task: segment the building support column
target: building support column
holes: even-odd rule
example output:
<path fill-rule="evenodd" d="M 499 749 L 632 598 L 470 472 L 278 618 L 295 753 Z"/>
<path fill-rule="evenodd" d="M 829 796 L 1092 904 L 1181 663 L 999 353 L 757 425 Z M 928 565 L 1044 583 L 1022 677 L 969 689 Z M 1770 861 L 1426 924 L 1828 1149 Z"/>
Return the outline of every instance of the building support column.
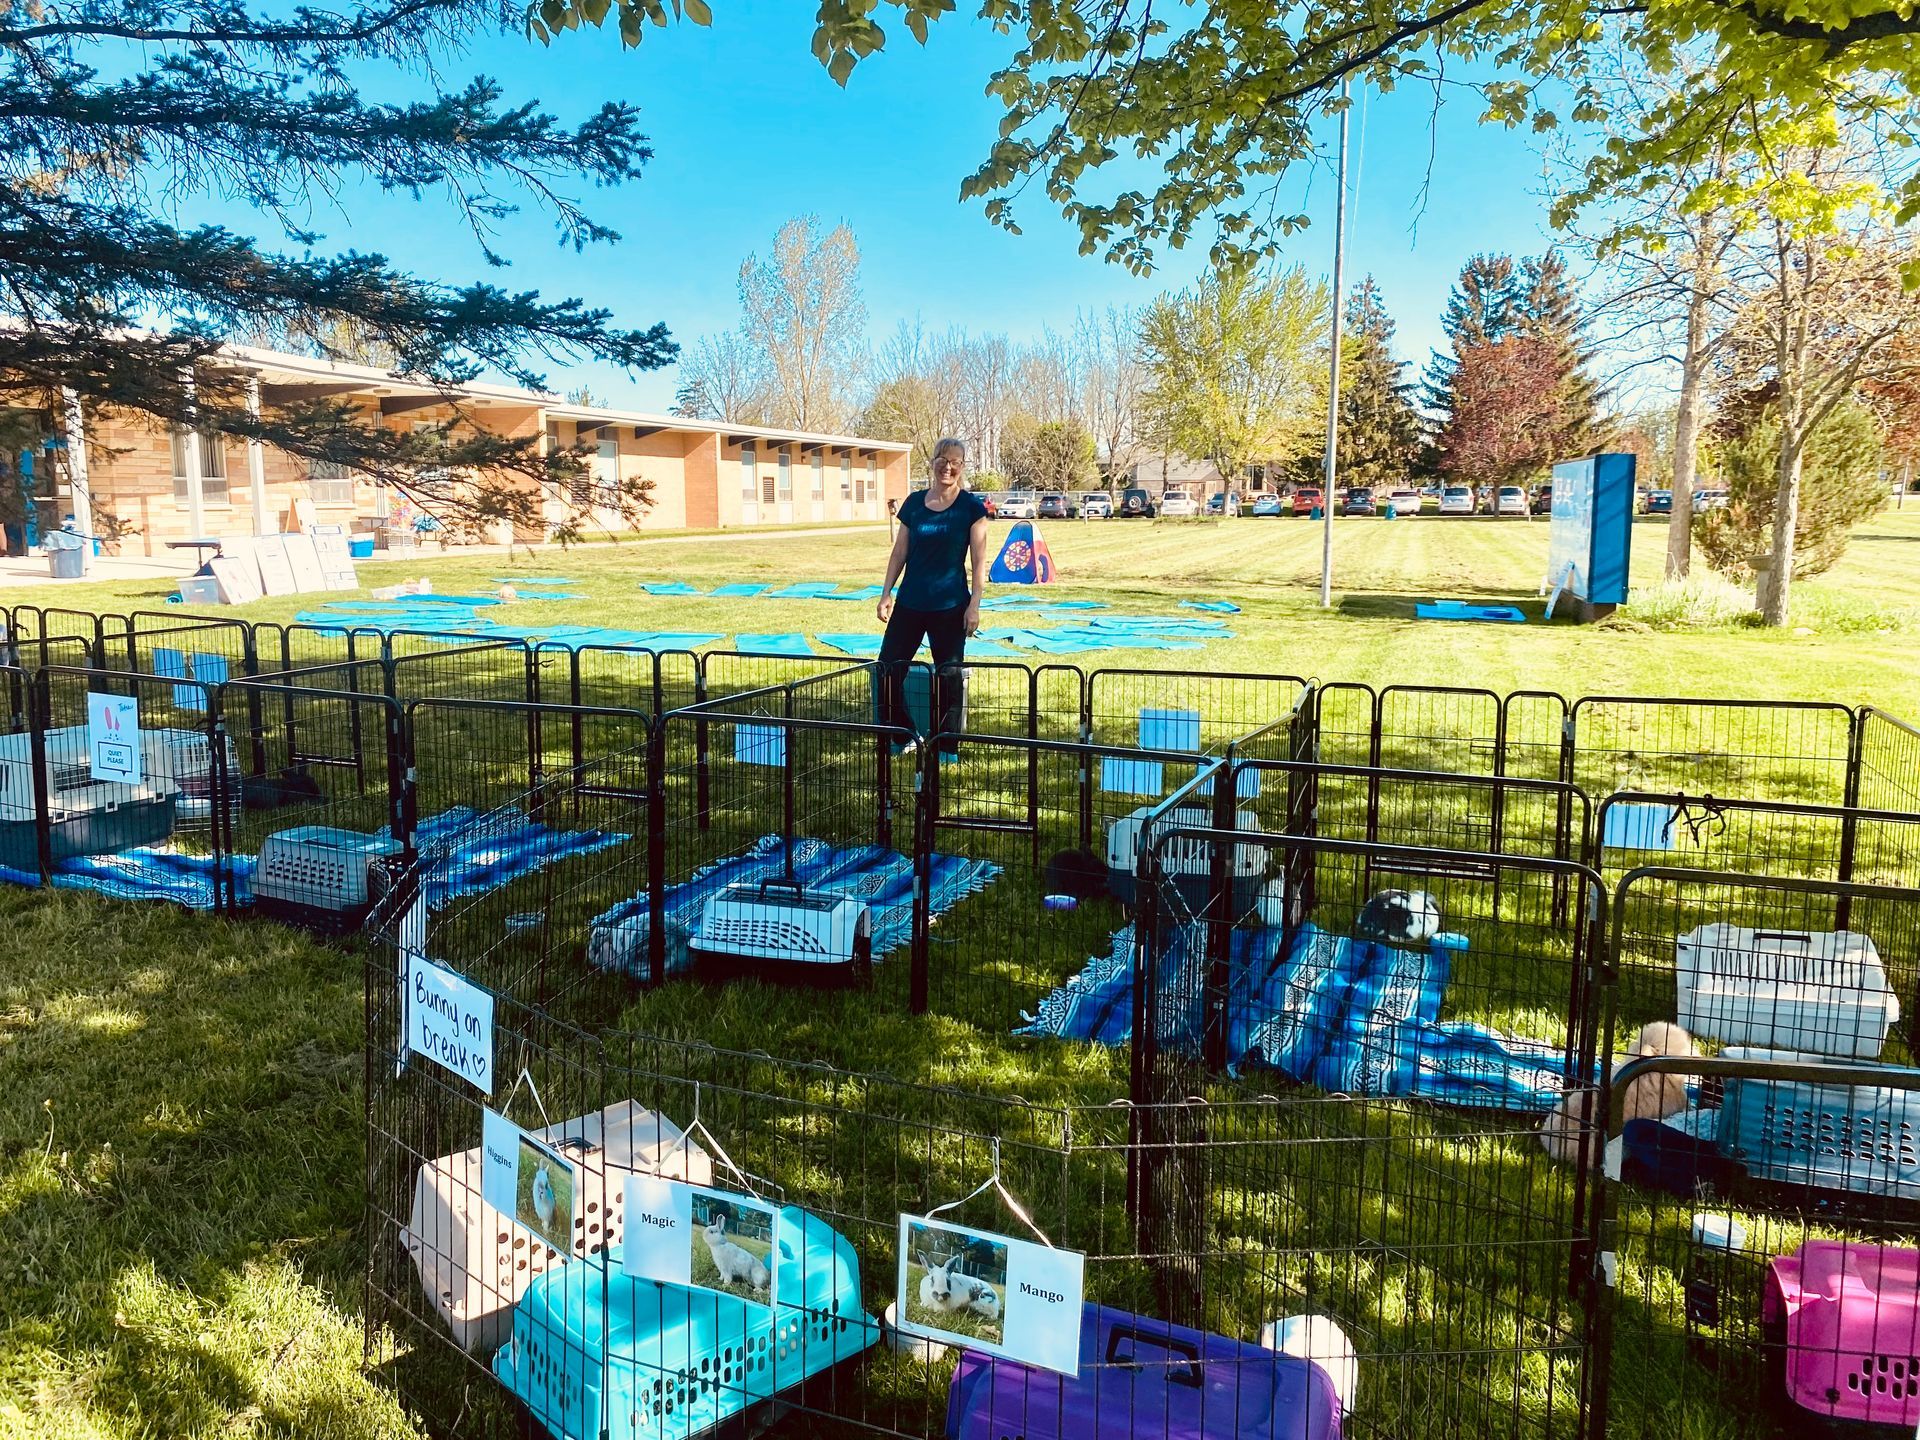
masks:
<path fill-rule="evenodd" d="M 63 426 L 66 445 L 66 459 L 75 529 L 87 538 L 82 551 L 82 572 L 90 570 L 93 550 L 94 518 L 91 495 L 83 409 L 77 393 L 69 387 L 62 387 L 61 393 Z"/>
<path fill-rule="evenodd" d="M 190 370 L 183 374 L 183 384 L 188 401 L 188 421 L 183 438 L 182 452 L 185 471 L 184 480 L 187 502 L 189 539 L 204 539 L 205 527 L 204 490 L 203 483 L 204 461 L 201 437 L 197 423 L 197 408 L 193 402 L 196 394 L 195 381 Z"/>
<path fill-rule="evenodd" d="M 251 501 L 254 519 L 254 535 L 261 536 L 277 532 L 278 526 L 269 529 L 264 468 L 264 446 L 257 436 L 250 436 L 247 441 L 247 460 Z M 257 423 L 260 418 L 261 386 L 256 375 L 247 381 L 247 404 L 249 417 Z"/>

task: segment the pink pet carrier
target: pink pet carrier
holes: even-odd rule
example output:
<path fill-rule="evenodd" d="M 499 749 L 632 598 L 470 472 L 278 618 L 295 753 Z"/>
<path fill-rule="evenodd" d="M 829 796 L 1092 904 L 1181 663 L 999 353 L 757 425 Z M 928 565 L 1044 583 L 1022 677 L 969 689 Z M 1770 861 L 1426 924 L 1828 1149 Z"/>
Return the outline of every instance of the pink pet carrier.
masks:
<path fill-rule="evenodd" d="M 1920 1424 L 1920 1251 L 1866 1242 L 1812 1240 L 1792 1255 L 1772 1259 L 1763 1304 L 1764 1330 L 1783 1360 L 1788 1399 L 1804 1410 L 1836 1422 L 1911 1436 Z"/>

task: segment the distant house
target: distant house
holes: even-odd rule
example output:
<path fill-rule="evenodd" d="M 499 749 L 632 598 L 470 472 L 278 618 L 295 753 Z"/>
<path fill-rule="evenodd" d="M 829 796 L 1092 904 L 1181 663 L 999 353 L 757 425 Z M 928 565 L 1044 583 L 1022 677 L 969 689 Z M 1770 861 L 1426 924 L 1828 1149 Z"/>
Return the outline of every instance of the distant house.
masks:
<path fill-rule="evenodd" d="M 503 436 L 546 435 L 553 446 L 589 445 L 588 471 L 568 494 L 543 494 L 537 523 L 484 537 L 539 542 L 568 522 L 586 531 L 628 529 L 617 502 L 619 485 L 639 478 L 652 482 L 652 505 L 638 523 L 645 530 L 887 519 L 889 502 L 907 494 L 910 446 L 905 443 L 666 416 L 570 402 L 538 391 L 474 384 L 453 391 L 467 420 Z M 62 437 L 24 476 L 33 533 L 52 531 L 70 514 L 82 533 L 118 533 L 122 554 L 164 555 L 169 540 L 271 533 L 287 528 L 297 501 L 309 502 L 314 521 L 365 530 L 381 525 L 399 502 L 372 479 L 235 437 L 170 429 L 143 415 L 69 403 L 64 416 L 44 416 L 46 432 Z M 365 421 L 401 430 L 452 418 L 447 397 L 430 385 L 379 369 L 232 345 L 202 364 L 242 372 L 267 401 L 322 397 L 351 403 Z M 473 477 L 420 477 L 423 494 Z"/>
<path fill-rule="evenodd" d="M 1172 488 L 1201 500 L 1231 488 L 1242 495 L 1280 489 L 1278 467 L 1251 465 L 1231 487 L 1215 462 L 1165 454 L 1148 457 L 1132 467 L 1123 483 L 1128 486 L 1144 488 L 1157 496 Z"/>

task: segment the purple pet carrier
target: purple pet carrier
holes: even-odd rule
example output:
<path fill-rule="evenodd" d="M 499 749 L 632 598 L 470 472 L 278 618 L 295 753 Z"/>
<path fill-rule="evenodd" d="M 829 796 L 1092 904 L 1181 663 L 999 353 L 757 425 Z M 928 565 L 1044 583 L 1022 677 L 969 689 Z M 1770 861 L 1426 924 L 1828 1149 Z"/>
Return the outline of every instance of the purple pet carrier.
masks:
<path fill-rule="evenodd" d="M 1772 1259 L 1763 1300 L 1763 1326 L 1784 1360 L 1784 1381 L 1789 1400 L 1802 1409 L 1858 1432 L 1912 1435 L 1920 1424 L 1920 1251 L 1872 1243 L 1817 1240 L 1805 1242 L 1794 1255 Z"/>
<path fill-rule="evenodd" d="M 1088 1304 L 1082 1318 L 1079 1375 L 1075 1378 L 970 1351 L 963 1354 L 951 1383 L 946 1428 L 947 1440 L 995 1440 L 1014 1434 L 1033 1440 L 1110 1440 L 1149 1435 L 1158 1440 L 1339 1440 L 1341 1409 L 1332 1379 L 1312 1362 L 1218 1335 L 1156 1321 L 1124 1311 Z"/>

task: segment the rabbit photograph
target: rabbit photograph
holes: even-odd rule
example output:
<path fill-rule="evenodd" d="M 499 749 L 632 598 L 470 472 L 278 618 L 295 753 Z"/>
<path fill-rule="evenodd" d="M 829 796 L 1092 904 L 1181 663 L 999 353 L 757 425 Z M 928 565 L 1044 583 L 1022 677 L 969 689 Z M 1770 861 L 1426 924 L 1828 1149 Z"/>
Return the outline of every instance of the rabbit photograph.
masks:
<path fill-rule="evenodd" d="M 769 1305 L 773 1300 L 773 1274 L 771 1257 L 776 1216 L 773 1210 L 736 1197 L 713 1195 L 696 1190 L 692 1196 L 691 1283 Z"/>
<path fill-rule="evenodd" d="M 563 1253 L 571 1253 L 574 1239 L 574 1172 L 572 1166 L 552 1151 L 522 1136 L 517 1167 L 515 1219 Z"/>
<path fill-rule="evenodd" d="M 1004 1304 L 1008 1259 L 1007 1245 L 995 1237 L 912 1221 L 907 1226 L 907 1253 L 903 1273 L 903 1316 L 912 1326 L 999 1346 L 1004 1339 Z"/>

